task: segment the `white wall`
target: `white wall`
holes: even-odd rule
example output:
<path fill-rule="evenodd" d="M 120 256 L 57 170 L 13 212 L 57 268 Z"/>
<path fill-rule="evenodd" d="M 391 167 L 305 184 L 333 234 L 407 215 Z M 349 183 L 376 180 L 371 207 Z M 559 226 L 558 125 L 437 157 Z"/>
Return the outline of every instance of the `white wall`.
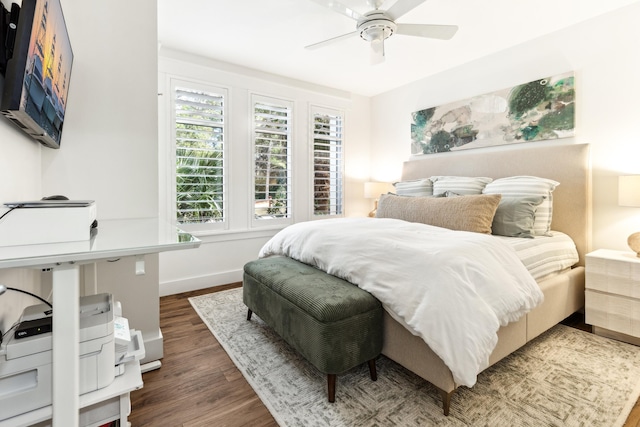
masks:
<path fill-rule="evenodd" d="M 640 28 L 636 22 L 640 16 L 640 3 L 617 11 L 419 81 L 372 98 L 371 116 L 372 154 L 371 171 L 377 171 L 387 179 L 399 179 L 401 163 L 410 157 L 410 125 L 412 112 L 449 102 L 464 99 L 566 71 L 575 71 L 577 102 L 576 137 L 551 143 L 591 143 L 593 175 L 593 248 L 627 249 L 626 240 L 628 234 L 640 230 L 640 210 L 617 207 L 617 176 L 621 174 L 640 174 L 640 146 L 638 138 L 638 102 L 640 95 Z"/>
<path fill-rule="evenodd" d="M 571 141 L 592 143 L 594 184 L 594 247 L 626 248 L 626 236 L 637 228 L 640 218 L 632 216 L 633 209 L 616 206 L 617 176 L 622 173 L 640 173 L 636 166 L 638 155 L 635 133 L 640 69 L 640 31 L 633 22 L 640 14 L 640 5 L 636 4 L 613 13 L 372 98 L 361 97 L 209 61 L 189 59 L 197 64 L 173 63 L 171 71 L 231 87 L 237 95 L 233 103 L 246 117 L 248 109 L 242 105 L 249 91 L 292 98 L 301 103 L 342 100 L 347 114 L 346 164 L 347 216 L 365 215 L 372 207 L 362 196 L 363 182 L 370 179 L 389 180 L 399 177 L 401 163 L 410 157 L 410 113 L 416 110 L 488 92 L 568 70 L 575 70 L 578 94 L 577 135 Z M 0 201 L 32 199 L 59 192 L 73 198 L 91 198 L 97 201 L 99 219 L 157 216 L 167 190 L 158 184 L 158 159 L 166 145 L 166 135 L 158 134 L 158 84 L 157 75 L 156 4 L 153 0 L 99 2 L 82 0 L 62 0 L 75 54 L 62 148 L 56 151 L 40 147 L 6 121 L 0 119 Z M 272 231 L 253 233 L 245 231 L 205 238 L 201 249 L 162 254 L 160 266 L 161 295 L 239 280 L 243 262 L 254 257 Z M 0 282 L 40 293 L 49 292 L 40 282 L 38 273 L 30 270 L 0 271 Z M 5 328 L 15 320 L 23 306 L 32 303 L 29 297 L 8 293 L 0 298 L 0 327 Z M 248 125 L 238 124 L 233 135 L 241 153 L 234 160 L 240 168 L 248 155 Z"/>
<path fill-rule="evenodd" d="M 42 194 L 64 194 L 71 198 L 96 200 L 99 219 L 158 217 L 157 148 L 157 69 L 156 2 L 152 0 L 103 2 L 76 0 L 63 0 L 62 4 L 68 25 L 74 53 L 74 62 L 71 77 L 67 116 L 60 150 L 42 150 Z"/>
<path fill-rule="evenodd" d="M 0 201 L 27 200 L 40 197 L 41 191 L 40 153 L 41 149 L 39 144 L 26 137 L 16 128 L 3 118 L 0 119 Z M 31 305 L 38 301 L 24 294 L 9 291 L 0 297 L 0 331 L 4 332 L 16 321 L 24 306 Z M 0 283 L 10 287 L 21 287 L 33 293 L 40 294 L 47 292 L 41 285 L 39 273 L 32 270 L 18 269 L 0 270 Z"/>
<path fill-rule="evenodd" d="M 308 139 L 309 104 L 335 108 L 345 111 L 346 216 L 364 215 L 372 208 L 363 197 L 363 183 L 369 179 L 369 98 L 264 73 L 167 49 L 161 49 L 159 63 L 159 88 L 160 136 L 161 214 L 169 218 L 168 207 L 171 181 L 169 172 L 174 167 L 171 160 L 170 109 L 170 78 L 190 80 L 227 89 L 229 109 L 225 141 L 230 150 L 228 166 L 230 171 L 229 205 L 231 209 L 229 230 L 213 235 L 197 235 L 204 243 L 197 249 L 160 254 L 160 296 L 239 281 L 242 277 L 242 268 L 245 263 L 257 257 L 260 248 L 278 229 L 250 229 L 251 217 L 250 184 L 252 159 L 250 137 L 250 93 L 294 101 L 293 167 L 299 171 L 294 177 L 294 193 L 298 196 L 294 204 L 294 221 L 311 220 L 310 176 L 306 173 L 310 157 Z"/>
<path fill-rule="evenodd" d="M 0 202 L 36 199 L 52 194 L 64 194 L 71 198 L 97 200 L 99 220 L 128 217 L 157 217 L 158 202 L 157 165 L 157 19 L 156 2 L 152 0 L 117 0 L 106 2 L 79 0 L 61 0 L 75 56 L 69 90 L 68 105 L 60 150 L 45 148 L 31 141 L 4 118 L 0 119 Z M 39 283 L 39 273 L 30 269 L 0 272 L 0 283 L 33 291 L 46 297 L 49 289 Z M 0 300 L 0 327 L 4 330 L 17 319 L 24 306 L 38 303 L 32 298 L 8 291 Z"/>

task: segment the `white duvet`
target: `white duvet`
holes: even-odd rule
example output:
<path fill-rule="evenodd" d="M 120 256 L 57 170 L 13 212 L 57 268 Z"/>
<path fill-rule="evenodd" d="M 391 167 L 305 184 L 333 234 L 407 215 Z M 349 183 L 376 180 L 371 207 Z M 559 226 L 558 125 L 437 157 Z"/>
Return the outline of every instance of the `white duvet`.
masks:
<path fill-rule="evenodd" d="M 303 222 L 285 228 L 268 241 L 260 251 L 260 257 L 284 255 L 311 265 L 350 282 L 369 292 L 382 302 L 384 309 L 416 335 L 420 336 L 450 369 L 457 384 L 471 387 L 475 384 L 478 373 L 488 366 L 489 357 L 497 342 L 497 330 L 508 323 L 516 320 L 543 301 L 543 294 L 511 247 L 490 235 L 451 230 L 393 219 L 371 218 L 347 218 Z"/>

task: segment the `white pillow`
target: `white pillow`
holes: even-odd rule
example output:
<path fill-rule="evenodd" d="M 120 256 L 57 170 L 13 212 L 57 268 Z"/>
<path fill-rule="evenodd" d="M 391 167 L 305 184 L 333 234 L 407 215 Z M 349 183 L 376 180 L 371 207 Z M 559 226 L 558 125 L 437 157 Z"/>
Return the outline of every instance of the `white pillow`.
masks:
<path fill-rule="evenodd" d="M 452 192 L 461 195 L 465 195 L 482 194 L 482 191 L 488 183 L 492 182 L 492 178 L 484 177 L 443 176 L 432 176 L 430 181 L 433 181 L 433 194 L 438 195 L 448 192 Z"/>
<path fill-rule="evenodd" d="M 395 193 L 398 195 L 418 197 L 427 197 L 433 195 L 433 185 L 432 181 L 428 177 L 423 179 L 408 181 L 397 182 L 393 184 L 395 188 Z"/>
<path fill-rule="evenodd" d="M 535 217 L 533 231 L 534 235 L 541 236 L 548 236 L 551 227 L 553 208 L 553 204 L 552 193 L 559 183 L 553 180 L 531 176 L 514 176 L 510 177 L 497 179 L 486 185 L 483 191 L 484 194 L 500 194 L 506 197 L 510 197 L 541 196 L 545 198 L 535 211 Z"/>

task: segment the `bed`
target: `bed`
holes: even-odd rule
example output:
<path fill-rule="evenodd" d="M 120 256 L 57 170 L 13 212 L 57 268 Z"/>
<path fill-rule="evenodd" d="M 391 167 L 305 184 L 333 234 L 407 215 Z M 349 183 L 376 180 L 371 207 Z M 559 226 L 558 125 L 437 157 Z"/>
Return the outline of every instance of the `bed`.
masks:
<path fill-rule="evenodd" d="M 517 320 L 500 327 L 497 334 L 497 343 L 488 357 L 488 366 L 492 365 L 580 309 L 584 306 L 584 256 L 590 245 L 590 186 L 589 147 L 585 144 L 571 144 L 521 148 L 516 146 L 499 152 L 492 149 L 424 156 L 420 159 L 404 162 L 401 181 L 406 182 L 437 176 L 489 177 L 496 180 L 516 176 L 534 176 L 556 181 L 560 184 L 553 191 L 553 212 L 551 228 L 568 236 L 574 241 L 577 252 L 577 262 L 570 268 L 535 282 L 544 297 L 544 301 Z M 459 378 L 415 331 L 410 331 L 405 323 L 398 320 L 398 316 L 385 311 L 384 318 L 382 354 L 415 373 L 437 387 L 441 391 L 444 414 L 448 414 L 452 395 L 460 384 L 454 378 Z"/>

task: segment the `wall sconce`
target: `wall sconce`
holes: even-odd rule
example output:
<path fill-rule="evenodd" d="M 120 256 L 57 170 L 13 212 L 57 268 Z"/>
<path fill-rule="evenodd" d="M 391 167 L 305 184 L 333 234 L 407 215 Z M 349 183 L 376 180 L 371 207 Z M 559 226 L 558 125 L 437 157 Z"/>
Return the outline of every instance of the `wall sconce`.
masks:
<path fill-rule="evenodd" d="M 370 199 L 375 199 L 374 204 L 374 209 L 367 215 L 370 217 L 375 217 L 378 204 L 378 200 L 380 195 L 385 194 L 393 189 L 392 183 L 380 182 L 365 182 L 364 187 L 364 197 Z"/>
<path fill-rule="evenodd" d="M 631 176 L 619 176 L 618 197 L 618 204 L 621 206 L 636 207 L 640 207 L 640 175 L 635 175 Z M 640 232 L 635 232 L 629 236 L 627 242 L 630 248 L 640 257 Z"/>

